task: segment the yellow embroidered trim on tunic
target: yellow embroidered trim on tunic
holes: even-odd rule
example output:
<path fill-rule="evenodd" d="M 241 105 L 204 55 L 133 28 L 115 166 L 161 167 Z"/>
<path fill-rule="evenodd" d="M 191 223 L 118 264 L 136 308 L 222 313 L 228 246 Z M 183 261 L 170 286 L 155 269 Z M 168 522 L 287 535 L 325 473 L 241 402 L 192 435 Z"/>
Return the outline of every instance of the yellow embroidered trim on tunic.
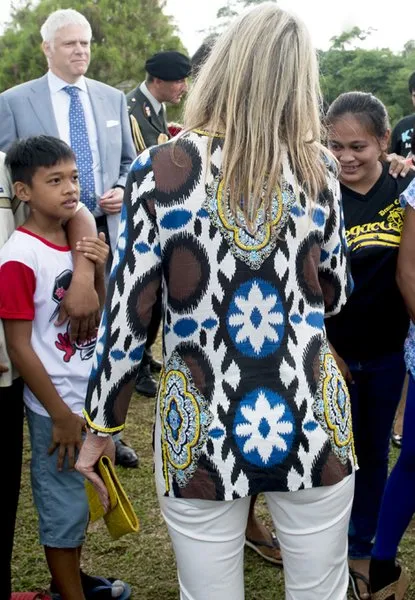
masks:
<path fill-rule="evenodd" d="M 83 413 L 89 427 L 96 430 L 97 431 L 103 433 L 107 433 L 109 434 L 121 431 L 125 428 L 125 425 L 123 425 L 111 428 L 107 428 L 99 426 L 93 423 L 85 409 L 83 409 Z"/>
<path fill-rule="evenodd" d="M 197 134 L 211 137 L 224 138 L 225 136 L 225 134 L 219 133 L 213 133 L 205 130 L 199 129 L 193 129 L 192 131 Z"/>

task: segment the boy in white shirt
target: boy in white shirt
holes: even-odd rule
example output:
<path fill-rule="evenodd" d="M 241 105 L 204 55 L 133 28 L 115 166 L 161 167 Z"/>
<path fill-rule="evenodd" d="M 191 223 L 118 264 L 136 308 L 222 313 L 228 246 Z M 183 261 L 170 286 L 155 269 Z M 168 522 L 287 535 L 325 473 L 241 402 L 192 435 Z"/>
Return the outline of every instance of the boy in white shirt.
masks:
<path fill-rule="evenodd" d="M 84 426 L 82 412 L 95 340 L 72 338 L 68 323 L 56 324 L 60 304 L 71 282 L 73 262 L 64 225 L 77 211 L 79 200 L 78 174 L 73 151 L 63 141 L 47 136 L 41 136 L 17 142 L 8 153 L 6 162 L 10 168 L 16 196 L 31 208 L 27 221 L 13 233 L 0 252 L 0 317 L 4 322 L 8 352 L 25 383 L 24 398 L 32 445 L 31 475 L 34 500 L 39 514 L 40 538 L 56 590 L 64 600 L 82 600 L 89 596 L 85 591 L 85 578 L 80 571 L 80 554 L 88 521 L 88 509 L 83 479 L 73 468 L 77 450 L 81 446 Z M 96 267 L 96 284 L 102 300 L 105 294 L 104 271 L 108 248 L 102 239 L 86 238 L 77 247 Z M 129 597 L 130 591 L 127 585 L 117 587 L 117 597 L 123 600 Z"/>

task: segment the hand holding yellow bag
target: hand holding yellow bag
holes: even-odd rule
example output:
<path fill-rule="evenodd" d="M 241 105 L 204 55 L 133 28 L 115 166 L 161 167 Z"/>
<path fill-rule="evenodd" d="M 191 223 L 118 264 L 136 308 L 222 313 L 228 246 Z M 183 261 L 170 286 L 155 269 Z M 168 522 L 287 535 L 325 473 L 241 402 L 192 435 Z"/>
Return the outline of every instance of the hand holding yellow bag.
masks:
<path fill-rule="evenodd" d="M 97 492 L 91 482 L 86 480 L 85 485 L 90 511 L 90 519 L 93 522 L 103 517 L 109 532 L 113 539 L 117 539 L 128 533 L 136 533 L 139 529 L 139 522 L 131 503 L 126 494 L 117 475 L 114 467 L 109 457 L 104 455 L 100 459 L 97 465 L 97 470 L 99 475 L 104 482 L 108 492 L 110 504 L 110 508 L 106 513 L 101 503 Z"/>

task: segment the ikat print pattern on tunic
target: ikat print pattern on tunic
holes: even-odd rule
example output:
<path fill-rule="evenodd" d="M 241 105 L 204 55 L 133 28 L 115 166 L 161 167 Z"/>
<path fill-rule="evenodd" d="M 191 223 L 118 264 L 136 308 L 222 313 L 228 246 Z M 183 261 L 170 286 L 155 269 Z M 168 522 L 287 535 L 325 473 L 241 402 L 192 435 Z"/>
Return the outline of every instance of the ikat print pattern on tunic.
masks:
<path fill-rule="evenodd" d="M 107 304 L 102 321 L 86 406 L 88 422 L 96 432 L 115 432 L 124 426 L 132 382 L 139 366 L 152 309 L 161 285 L 163 308 L 163 368 L 157 402 L 155 447 L 157 480 L 167 496 L 221 500 L 229 500 L 268 491 L 287 491 L 337 483 L 355 468 L 349 399 L 346 385 L 327 347 L 324 318 L 341 310 L 351 290 L 338 180 L 328 167 L 326 189 L 312 204 L 295 178 L 287 158 L 283 162 L 283 174 L 272 205 L 271 227 L 259 208 L 255 232 L 246 227 L 241 213 L 236 220 L 230 212 L 221 177 L 222 138 L 212 138 L 211 161 L 207 161 L 208 136 L 200 132 L 189 132 L 177 141 L 147 150 L 135 160 L 128 179 L 118 246 L 110 279 Z"/>
<path fill-rule="evenodd" d="M 406 338 L 404 347 L 406 367 L 413 377 L 415 378 L 415 324 L 411 321 L 407 338 Z M 415 210 L 415 179 L 413 179 L 409 185 L 401 195 L 400 197 L 401 205 L 404 209 L 408 206 Z"/>

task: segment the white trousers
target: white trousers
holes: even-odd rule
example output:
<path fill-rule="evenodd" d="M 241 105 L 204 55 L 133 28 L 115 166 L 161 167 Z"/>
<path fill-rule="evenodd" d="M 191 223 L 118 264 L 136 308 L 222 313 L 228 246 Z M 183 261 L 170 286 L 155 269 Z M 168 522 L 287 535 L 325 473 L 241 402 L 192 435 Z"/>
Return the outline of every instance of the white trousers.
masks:
<path fill-rule="evenodd" d="M 348 578 L 347 549 L 347 533 L 354 489 L 354 474 L 335 485 L 292 492 L 274 492 L 265 494 L 281 548 L 284 564 L 285 586 L 285 599 L 290 600 L 345 600 L 347 596 Z M 163 516 L 167 524 L 176 557 L 181 600 L 244 600 L 244 576 L 243 571 L 245 532 L 250 502 L 250 498 L 227 501 L 216 501 L 166 498 L 159 489 L 159 502 Z"/>

